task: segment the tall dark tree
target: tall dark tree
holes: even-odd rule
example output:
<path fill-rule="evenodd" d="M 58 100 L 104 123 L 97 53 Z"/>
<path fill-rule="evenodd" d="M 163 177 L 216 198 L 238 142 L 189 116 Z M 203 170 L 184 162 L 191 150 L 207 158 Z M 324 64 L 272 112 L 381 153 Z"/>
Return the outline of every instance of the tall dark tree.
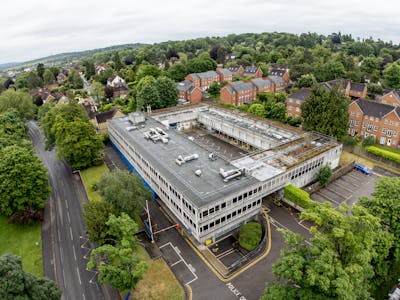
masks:
<path fill-rule="evenodd" d="M 179 56 L 175 49 L 170 48 L 170 50 L 169 48 L 165 55 L 166 59 L 169 60 L 173 57 L 177 58 L 178 60 L 179 58 Z"/>
<path fill-rule="evenodd" d="M 119 53 L 118 51 L 115 51 L 112 57 L 112 60 L 114 64 L 114 68 L 117 72 L 118 71 L 123 67 L 123 65 L 120 58 Z"/>
<path fill-rule="evenodd" d="M 214 46 L 210 51 L 209 53 L 211 58 L 217 62 L 218 63 L 223 64 L 225 61 L 225 57 L 226 59 L 227 52 L 226 48 L 219 46 Z"/>
<path fill-rule="evenodd" d="M 312 90 L 311 94 L 302 105 L 302 113 L 303 123 L 302 125 L 305 130 L 313 130 L 330 136 L 337 137 L 340 141 L 346 136 L 349 124 L 348 107 L 349 102 L 345 95 L 336 89 L 331 89 L 329 92 L 322 88 L 317 87 Z"/>
<path fill-rule="evenodd" d="M 176 63 L 168 69 L 168 73 L 167 73 L 170 78 L 177 82 L 183 81 L 185 77 L 188 73 L 186 66 L 182 63 Z"/>
<path fill-rule="evenodd" d="M 44 277 L 42 278 L 38 278 L 31 274 L 23 270 L 21 258 L 10 254 L 5 254 L 0 257 L 0 299 L 9 300 L 13 299 L 26 300 L 40 300 L 44 299 L 51 300 L 57 300 L 61 299 L 61 292 L 57 286 L 56 283 Z"/>
<path fill-rule="evenodd" d="M 37 66 L 37 67 L 36 71 L 38 76 L 42 79 L 43 79 L 44 72 L 45 70 L 44 65 L 43 63 L 39 63 Z"/>
<path fill-rule="evenodd" d="M 88 80 L 93 76 L 95 75 L 95 68 L 94 63 L 88 60 L 85 60 L 83 64 L 85 67 L 85 76 Z"/>

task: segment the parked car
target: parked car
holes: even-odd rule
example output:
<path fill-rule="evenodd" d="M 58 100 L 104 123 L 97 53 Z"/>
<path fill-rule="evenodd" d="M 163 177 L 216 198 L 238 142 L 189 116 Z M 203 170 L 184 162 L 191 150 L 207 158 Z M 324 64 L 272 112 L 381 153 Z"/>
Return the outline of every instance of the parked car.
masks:
<path fill-rule="evenodd" d="M 355 170 L 359 171 L 367 175 L 370 175 L 372 173 L 370 169 L 364 165 L 362 164 L 356 164 L 354 168 L 355 168 Z"/>

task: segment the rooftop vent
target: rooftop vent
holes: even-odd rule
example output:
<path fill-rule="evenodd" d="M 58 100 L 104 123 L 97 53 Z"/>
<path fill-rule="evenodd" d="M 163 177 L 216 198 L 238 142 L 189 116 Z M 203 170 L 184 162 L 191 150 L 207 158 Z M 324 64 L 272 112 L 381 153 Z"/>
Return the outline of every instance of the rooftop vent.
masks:
<path fill-rule="evenodd" d="M 195 171 L 195 175 L 199 177 L 200 177 L 202 173 L 203 172 L 199 169 Z"/>
<path fill-rule="evenodd" d="M 213 161 L 217 159 L 216 155 L 214 153 L 210 153 L 208 156 L 209 159 Z"/>
<path fill-rule="evenodd" d="M 183 164 L 192 160 L 198 159 L 199 157 L 199 155 L 195 153 L 195 154 L 190 155 L 185 157 L 182 157 L 181 155 L 177 156 L 179 157 L 175 160 L 176 162 L 179 166 Z"/>
<path fill-rule="evenodd" d="M 127 127 L 126 128 L 127 131 L 137 130 L 138 129 L 137 126 L 129 126 Z"/>
<path fill-rule="evenodd" d="M 235 178 L 242 175 L 242 170 L 236 169 L 234 169 L 226 171 L 222 168 L 220 168 L 220 175 L 224 178 L 224 182 L 227 182 L 234 178 Z"/>

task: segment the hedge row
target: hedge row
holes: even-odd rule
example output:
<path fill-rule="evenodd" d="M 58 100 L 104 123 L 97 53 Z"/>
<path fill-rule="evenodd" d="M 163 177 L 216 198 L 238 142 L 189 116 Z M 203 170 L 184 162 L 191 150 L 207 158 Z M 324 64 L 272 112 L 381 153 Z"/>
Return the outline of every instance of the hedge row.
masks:
<path fill-rule="evenodd" d="M 365 149 L 366 151 L 379 156 L 381 157 L 397 163 L 400 164 L 400 155 L 397 151 L 377 146 L 367 146 Z"/>
<path fill-rule="evenodd" d="M 295 186 L 291 185 L 287 185 L 284 189 L 284 197 L 290 201 L 296 204 L 305 209 L 312 207 L 315 203 L 315 201 L 311 199 L 309 194 L 305 191 Z"/>

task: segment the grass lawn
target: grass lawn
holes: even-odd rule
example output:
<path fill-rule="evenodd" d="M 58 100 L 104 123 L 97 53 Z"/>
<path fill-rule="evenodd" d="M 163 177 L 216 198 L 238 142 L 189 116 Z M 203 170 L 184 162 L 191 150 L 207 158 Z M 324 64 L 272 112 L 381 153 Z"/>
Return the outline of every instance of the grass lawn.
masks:
<path fill-rule="evenodd" d="M 103 163 L 102 165 L 98 166 L 94 166 L 81 171 L 81 176 L 87 192 L 90 201 L 94 200 L 95 201 L 100 201 L 101 197 L 98 192 L 93 190 L 92 188 L 93 184 L 97 184 L 97 183 L 102 175 L 106 173 L 109 173 L 109 170 L 105 164 Z"/>
<path fill-rule="evenodd" d="M 6 217 L 0 215 L 0 255 L 7 253 L 11 253 L 18 256 L 22 257 L 23 269 L 39 277 L 43 276 L 41 243 L 41 227 L 40 222 L 30 226 L 25 226 L 14 224 L 8 224 Z M 39 246 L 34 245 L 38 241 Z"/>
<path fill-rule="evenodd" d="M 183 300 L 185 295 L 182 287 L 166 264 L 162 259 L 151 260 L 143 247 L 139 247 L 140 256 L 148 263 L 148 268 L 142 279 L 137 286 L 135 291 L 131 295 L 130 299 L 139 300 L 149 299 L 156 300 L 162 300 L 166 299 L 171 300 Z M 126 293 L 123 293 L 123 300 L 125 297 Z"/>

